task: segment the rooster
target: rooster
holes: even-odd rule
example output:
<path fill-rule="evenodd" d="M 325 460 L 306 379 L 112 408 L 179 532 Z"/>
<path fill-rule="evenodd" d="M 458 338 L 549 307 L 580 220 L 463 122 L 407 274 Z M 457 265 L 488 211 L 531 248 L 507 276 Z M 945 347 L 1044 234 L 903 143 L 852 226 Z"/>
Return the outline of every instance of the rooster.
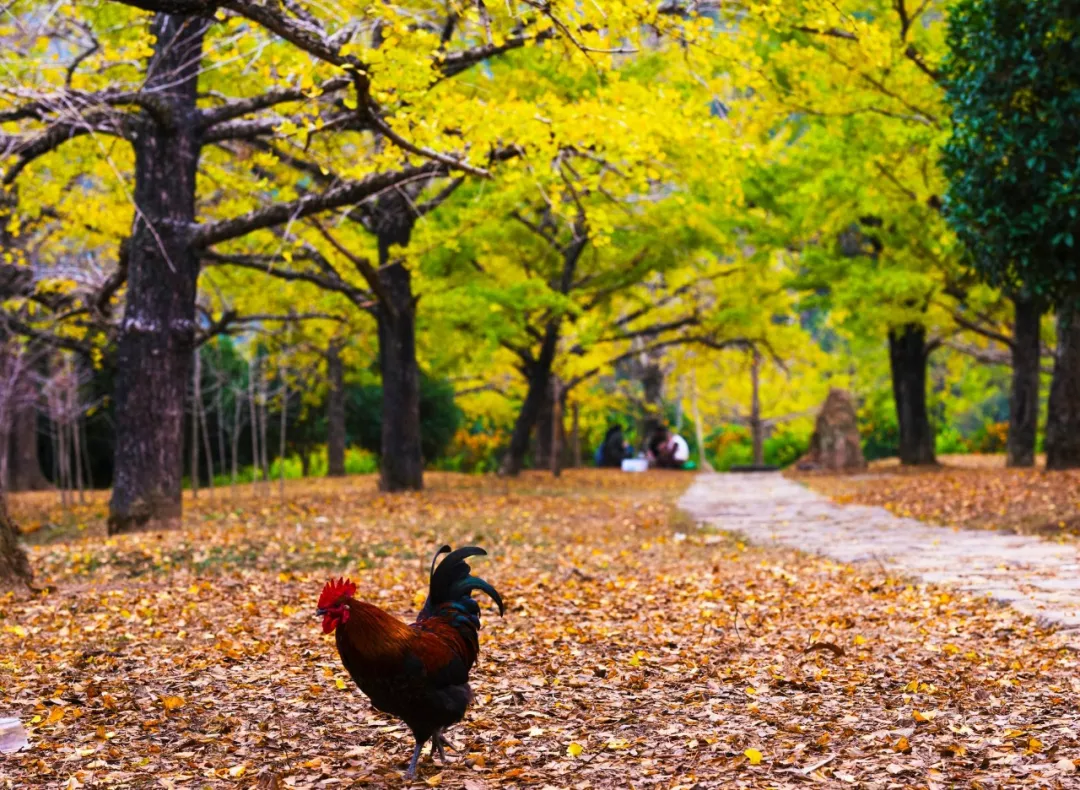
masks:
<path fill-rule="evenodd" d="M 414 779 L 418 760 L 425 742 L 432 740 L 432 750 L 445 762 L 444 746 L 449 745 L 443 734 L 446 728 L 461 721 L 474 697 L 467 678 L 479 652 L 480 606 L 471 596 L 474 589 L 489 595 L 503 615 L 505 609 L 500 595 L 490 584 L 470 574 L 466 557 L 487 555 L 480 547 L 466 547 L 455 550 L 443 545 L 432 560 L 428 596 L 414 623 L 409 625 L 372 604 L 354 600 L 356 585 L 346 578 L 327 582 L 318 601 L 317 614 L 323 617 L 323 633 L 336 632 L 336 645 L 345 669 L 376 709 L 404 720 L 417 741 L 406 776 Z M 441 555 L 448 555 L 435 567 Z"/>

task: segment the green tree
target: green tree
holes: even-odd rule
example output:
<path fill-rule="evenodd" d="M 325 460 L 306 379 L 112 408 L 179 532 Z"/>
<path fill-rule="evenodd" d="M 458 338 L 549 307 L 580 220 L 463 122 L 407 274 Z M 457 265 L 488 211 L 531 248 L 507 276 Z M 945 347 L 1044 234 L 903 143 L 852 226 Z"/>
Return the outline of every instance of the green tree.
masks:
<path fill-rule="evenodd" d="M 947 217 L 969 250 L 973 268 L 990 283 L 1048 302 L 1058 310 L 1058 337 L 1046 433 L 1047 466 L 1051 468 L 1080 467 L 1080 269 L 1077 258 L 1080 247 L 1080 111 L 1080 8 L 1070 0 L 960 0 L 951 10 L 948 35 L 949 55 L 944 64 L 948 101 L 952 104 L 953 130 L 943 156 L 944 170 L 950 181 L 945 203 Z"/>

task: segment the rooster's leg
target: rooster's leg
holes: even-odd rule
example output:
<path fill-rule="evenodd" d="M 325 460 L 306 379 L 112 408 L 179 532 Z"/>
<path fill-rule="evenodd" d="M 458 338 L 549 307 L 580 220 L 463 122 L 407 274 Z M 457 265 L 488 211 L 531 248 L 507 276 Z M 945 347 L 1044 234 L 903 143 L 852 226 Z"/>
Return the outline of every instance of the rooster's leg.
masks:
<path fill-rule="evenodd" d="M 416 775 L 417 764 L 425 741 L 418 740 L 405 775 L 407 779 L 414 779 Z"/>
<path fill-rule="evenodd" d="M 456 753 L 460 750 L 452 744 L 446 736 L 443 729 L 441 727 L 438 733 L 438 739 L 441 745 L 442 746 Z"/>
<path fill-rule="evenodd" d="M 440 728 L 434 731 L 432 738 L 433 750 L 432 748 L 433 757 L 436 749 L 441 763 L 446 763 L 446 756 L 444 750 L 444 745 L 446 742 L 442 735 L 442 729 Z"/>

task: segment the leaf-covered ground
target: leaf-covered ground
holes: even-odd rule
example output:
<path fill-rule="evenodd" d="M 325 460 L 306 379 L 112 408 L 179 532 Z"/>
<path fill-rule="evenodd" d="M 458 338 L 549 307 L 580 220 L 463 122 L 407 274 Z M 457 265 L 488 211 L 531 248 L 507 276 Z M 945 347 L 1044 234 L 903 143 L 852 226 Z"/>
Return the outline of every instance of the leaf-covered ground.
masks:
<path fill-rule="evenodd" d="M 1035 534 L 1051 537 L 1061 535 L 1080 536 L 1080 471 L 1047 472 L 1042 469 L 1007 469 L 1002 456 L 945 456 L 940 467 L 903 468 L 893 464 L 873 464 L 868 473 L 853 476 L 797 475 L 798 479 L 839 502 L 880 506 L 897 515 L 951 526 L 1011 530 L 1024 534 Z"/>
<path fill-rule="evenodd" d="M 536 473 L 514 482 L 433 474 L 423 495 L 382 496 L 367 478 L 289 485 L 287 506 L 245 495 L 235 504 L 201 498 L 181 531 L 104 540 L 98 533 L 101 502 L 85 507 L 86 529 L 67 524 L 75 538 L 34 548 L 34 566 L 55 591 L 36 600 L 5 599 L 0 606 L 0 716 L 16 715 L 29 726 L 32 749 L 0 761 L 0 781 L 8 786 L 249 787 L 399 786 L 412 741 L 401 724 L 375 713 L 351 683 L 312 610 L 328 573 L 344 571 L 359 583 L 359 594 L 406 618 L 416 612 L 430 551 L 442 541 L 480 543 L 492 554 L 474 566 L 507 598 L 505 620 L 488 611 L 474 681 L 478 703 L 450 738 L 462 749 L 446 767 L 424 762 L 416 786 L 486 788 L 805 787 L 817 782 L 863 788 L 1076 786 L 1074 759 L 1080 761 L 1080 684 L 1075 653 L 1054 649 L 1049 635 L 1007 608 L 786 552 L 754 549 L 729 536 L 703 533 L 681 519 L 672 505 L 690 479 L 677 473 L 640 475 L 572 471 L 557 481 Z"/>

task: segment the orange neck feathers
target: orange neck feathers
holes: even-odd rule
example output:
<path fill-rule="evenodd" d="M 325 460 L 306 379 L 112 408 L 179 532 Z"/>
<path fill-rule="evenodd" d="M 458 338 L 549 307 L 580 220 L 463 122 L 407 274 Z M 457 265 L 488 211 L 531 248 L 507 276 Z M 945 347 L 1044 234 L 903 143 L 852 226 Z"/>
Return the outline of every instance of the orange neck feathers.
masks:
<path fill-rule="evenodd" d="M 355 652 L 360 656 L 373 660 L 398 654 L 406 648 L 414 633 L 412 629 L 400 620 L 374 605 L 350 599 L 346 601 L 350 614 L 349 618 L 338 627 L 339 633 L 346 638 Z"/>

